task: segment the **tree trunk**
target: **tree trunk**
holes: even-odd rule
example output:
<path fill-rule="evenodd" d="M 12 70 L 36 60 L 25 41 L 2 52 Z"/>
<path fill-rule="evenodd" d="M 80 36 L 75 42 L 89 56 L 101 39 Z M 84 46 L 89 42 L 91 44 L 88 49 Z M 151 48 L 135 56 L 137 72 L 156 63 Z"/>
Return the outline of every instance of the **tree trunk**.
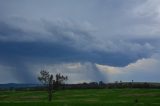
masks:
<path fill-rule="evenodd" d="M 51 89 L 48 93 L 48 100 L 51 101 L 52 101 L 52 91 Z"/>

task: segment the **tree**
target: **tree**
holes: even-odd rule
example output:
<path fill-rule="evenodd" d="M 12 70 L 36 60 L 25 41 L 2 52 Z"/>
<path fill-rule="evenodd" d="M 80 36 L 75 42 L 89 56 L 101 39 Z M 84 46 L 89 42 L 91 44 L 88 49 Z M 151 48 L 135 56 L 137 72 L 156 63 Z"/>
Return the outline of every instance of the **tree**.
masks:
<path fill-rule="evenodd" d="M 41 70 L 40 72 L 40 76 L 38 76 L 38 80 L 47 88 L 48 94 L 48 100 L 51 101 L 52 100 L 52 96 L 53 90 L 59 89 L 58 88 L 62 83 L 64 83 L 65 80 L 68 80 L 68 77 L 66 76 L 61 75 L 60 73 L 55 75 L 56 79 L 54 79 L 53 75 L 48 72 L 45 70 Z"/>

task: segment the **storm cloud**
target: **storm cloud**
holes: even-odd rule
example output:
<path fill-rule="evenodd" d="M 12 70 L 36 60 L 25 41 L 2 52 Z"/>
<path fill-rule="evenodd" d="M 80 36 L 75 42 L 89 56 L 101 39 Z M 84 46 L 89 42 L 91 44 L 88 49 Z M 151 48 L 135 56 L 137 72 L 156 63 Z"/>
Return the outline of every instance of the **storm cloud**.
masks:
<path fill-rule="evenodd" d="M 137 0 L 134 2 L 126 0 L 122 1 L 115 1 L 111 0 L 101 1 L 96 0 L 92 1 L 62 1 L 22 1 L 1 1 L 0 6 L 0 63 L 0 82 L 5 83 L 11 82 L 28 83 L 37 82 L 36 78 L 38 73 L 45 64 L 47 70 L 55 74 L 57 69 L 61 70 L 58 72 L 70 75 L 70 83 L 82 82 L 81 78 L 85 81 L 98 81 L 102 80 L 106 82 L 110 81 L 112 74 L 108 74 L 112 71 L 106 71 L 100 66 L 121 67 L 120 71 L 131 70 L 130 68 L 124 68 L 129 65 L 140 61 L 140 60 L 152 58 L 155 54 L 160 56 L 159 49 L 160 45 L 159 26 L 159 22 L 158 18 L 160 13 L 159 10 L 159 3 L 157 0 L 153 1 L 149 0 Z M 133 77 L 136 76 L 139 71 L 132 72 Z M 144 78 L 148 81 L 152 81 L 152 78 L 147 79 L 144 74 Z M 120 80 L 122 77 L 127 76 L 127 74 L 121 74 Z M 11 78 L 5 80 L 5 76 L 9 76 Z M 159 74 L 158 70 L 152 72 Z M 157 74 L 153 74 L 153 77 Z M 159 81 L 158 77 L 156 81 Z M 75 68 L 70 68 L 71 67 L 77 67 Z M 114 80 L 119 80 L 115 78 Z M 153 13 L 150 11 L 153 10 Z"/>

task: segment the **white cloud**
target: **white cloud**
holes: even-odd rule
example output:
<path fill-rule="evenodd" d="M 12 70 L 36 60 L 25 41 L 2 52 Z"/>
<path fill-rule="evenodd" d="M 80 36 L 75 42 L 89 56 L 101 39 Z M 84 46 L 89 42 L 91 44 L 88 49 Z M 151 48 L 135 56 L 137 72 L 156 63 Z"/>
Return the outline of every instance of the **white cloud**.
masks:
<path fill-rule="evenodd" d="M 160 78 L 157 77 L 160 75 L 159 67 L 160 63 L 159 58 L 154 58 L 154 56 L 150 58 L 144 58 L 139 60 L 134 63 L 132 63 L 124 67 L 112 67 L 107 65 L 103 65 L 97 64 L 95 65 L 97 66 L 99 70 L 106 72 L 106 73 L 108 76 L 109 81 L 113 82 L 118 80 L 118 81 L 122 80 L 123 81 L 132 81 L 130 80 L 139 81 L 146 81 L 159 82 L 160 80 Z"/>

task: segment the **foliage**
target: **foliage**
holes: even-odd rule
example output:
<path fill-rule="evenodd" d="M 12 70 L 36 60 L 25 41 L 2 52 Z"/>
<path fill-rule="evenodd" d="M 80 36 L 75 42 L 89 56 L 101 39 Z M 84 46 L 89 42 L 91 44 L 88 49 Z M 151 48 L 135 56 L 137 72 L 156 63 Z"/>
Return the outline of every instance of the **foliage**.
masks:
<path fill-rule="evenodd" d="M 53 75 L 48 72 L 45 70 L 41 70 L 40 75 L 39 77 L 38 75 L 38 80 L 47 87 L 48 93 L 48 100 L 51 101 L 52 100 L 52 96 L 53 90 L 57 89 L 64 81 L 68 79 L 68 77 L 66 76 L 61 75 L 60 73 L 55 75 L 56 77 L 55 81 Z"/>

